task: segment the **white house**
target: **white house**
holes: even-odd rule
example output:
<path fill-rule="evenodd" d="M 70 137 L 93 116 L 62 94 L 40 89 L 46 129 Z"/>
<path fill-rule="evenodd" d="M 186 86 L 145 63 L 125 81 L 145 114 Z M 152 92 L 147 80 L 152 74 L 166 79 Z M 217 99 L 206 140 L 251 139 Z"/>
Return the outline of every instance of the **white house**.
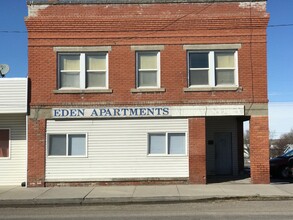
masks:
<path fill-rule="evenodd" d="M 26 78 L 0 78 L 0 185 L 18 185 L 26 183 L 27 177 L 27 131 L 26 127 L 27 123 L 27 91 L 28 82 Z"/>

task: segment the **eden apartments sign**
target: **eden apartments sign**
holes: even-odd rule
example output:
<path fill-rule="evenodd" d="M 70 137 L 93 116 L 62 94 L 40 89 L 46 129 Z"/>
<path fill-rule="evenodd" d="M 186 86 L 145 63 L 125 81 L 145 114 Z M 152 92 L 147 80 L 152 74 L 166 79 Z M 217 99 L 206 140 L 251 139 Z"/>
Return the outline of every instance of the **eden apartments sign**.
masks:
<path fill-rule="evenodd" d="M 58 119 L 73 118 L 130 118 L 153 117 L 177 117 L 200 116 L 237 116 L 244 115 L 244 105 L 216 105 L 212 106 L 182 106 L 160 107 L 112 107 L 90 108 L 52 108 L 52 118 Z"/>

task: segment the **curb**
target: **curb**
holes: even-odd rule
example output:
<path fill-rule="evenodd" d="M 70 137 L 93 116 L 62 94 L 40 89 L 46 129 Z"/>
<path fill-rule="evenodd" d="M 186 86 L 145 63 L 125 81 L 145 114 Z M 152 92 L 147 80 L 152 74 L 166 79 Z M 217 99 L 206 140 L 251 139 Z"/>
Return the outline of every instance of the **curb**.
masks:
<path fill-rule="evenodd" d="M 139 197 L 137 198 L 129 197 L 101 198 L 88 198 L 58 199 L 47 199 L 11 200 L 0 200 L 0 208 L 7 207 L 20 207 L 43 206 L 71 206 L 102 205 L 139 204 L 149 204 L 172 203 L 182 203 L 197 202 L 199 203 L 221 201 L 229 201 L 233 200 L 244 201 L 272 201 L 289 200 L 293 200 L 293 196 L 262 196 L 257 195 L 253 196 L 228 196 L 206 197 L 189 197 L 187 196 L 183 197 L 177 196 L 179 197 Z"/>

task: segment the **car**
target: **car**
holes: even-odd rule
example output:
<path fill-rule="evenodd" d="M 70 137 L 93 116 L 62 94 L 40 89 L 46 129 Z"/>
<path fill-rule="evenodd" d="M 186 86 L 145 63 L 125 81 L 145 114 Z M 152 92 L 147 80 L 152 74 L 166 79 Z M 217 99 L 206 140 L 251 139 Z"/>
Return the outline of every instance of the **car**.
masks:
<path fill-rule="evenodd" d="M 293 158 L 293 149 L 289 151 L 280 156 L 270 159 L 270 173 L 272 177 L 274 177 L 289 178 L 291 175 L 292 177 L 292 169 L 291 169 Z"/>

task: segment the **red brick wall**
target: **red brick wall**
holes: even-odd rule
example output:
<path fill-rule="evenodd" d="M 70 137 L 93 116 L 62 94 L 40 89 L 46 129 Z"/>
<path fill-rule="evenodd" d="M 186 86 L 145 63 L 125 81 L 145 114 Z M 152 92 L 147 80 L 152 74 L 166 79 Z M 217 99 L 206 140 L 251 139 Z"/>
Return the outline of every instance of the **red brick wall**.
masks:
<path fill-rule="evenodd" d="M 212 4 L 168 4 L 132 5 L 77 5 L 52 5 L 38 12 L 38 16 L 29 17 L 26 21 L 29 33 L 29 77 L 32 82 L 31 90 L 32 94 L 31 101 L 31 106 L 50 105 L 63 105 L 71 103 L 98 103 L 106 105 L 127 105 L 156 103 L 160 104 L 217 103 L 267 102 L 266 57 L 266 27 L 268 19 L 266 12 L 257 8 L 250 9 L 243 7 L 239 7 L 239 3 L 214 3 Z M 54 94 L 53 90 L 57 88 L 57 54 L 53 50 L 53 46 L 104 46 L 109 45 L 113 47 L 109 54 L 109 87 L 114 90 L 112 94 Z M 239 84 L 242 90 L 238 91 L 196 92 L 183 92 L 183 88 L 187 86 L 187 80 L 186 51 L 181 47 L 185 44 L 226 44 L 239 43 L 243 46 L 239 51 Z M 130 88 L 135 88 L 135 52 L 130 50 L 130 45 L 165 44 L 165 48 L 161 53 L 161 86 L 167 90 L 161 93 L 152 93 L 134 94 L 130 92 Z"/>
<path fill-rule="evenodd" d="M 206 122 L 205 118 L 199 118 L 190 118 L 189 121 L 189 181 L 190 183 L 201 184 L 206 184 Z"/>
<path fill-rule="evenodd" d="M 28 186 L 44 186 L 45 174 L 45 156 L 46 152 L 45 148 L 46 134 L 46 121 L 44 120 L 39 120 L 29 119 L 28 128 Z"/>
<path fill-rule="evenodd" d="M 252 116 L 250 120 L 250 151 L 251 173 L 251 179 L 252 183 L 259 184 L 266 184 L 270 183 L 269 157 L 269 141 L 268 120 L 268 116 Z"/>

